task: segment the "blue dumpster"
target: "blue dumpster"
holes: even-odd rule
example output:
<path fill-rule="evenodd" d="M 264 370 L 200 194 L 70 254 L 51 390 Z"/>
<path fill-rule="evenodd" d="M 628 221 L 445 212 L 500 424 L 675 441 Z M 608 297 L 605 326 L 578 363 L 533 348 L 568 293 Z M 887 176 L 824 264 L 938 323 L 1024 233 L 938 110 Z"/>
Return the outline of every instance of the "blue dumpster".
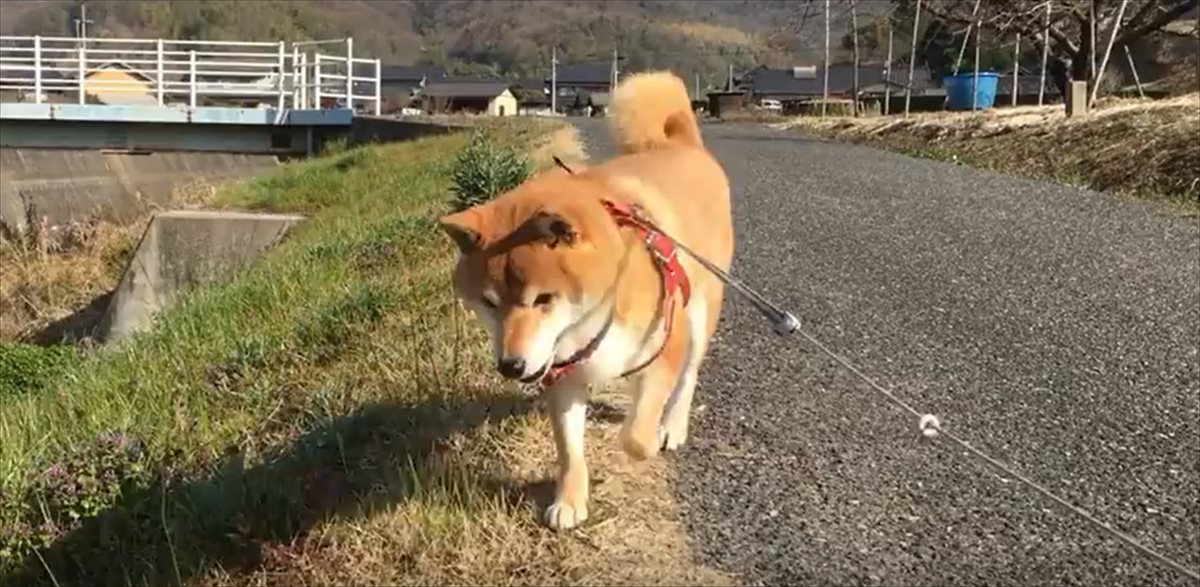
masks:
<path fill-rule="evenodd" d="M 944 77 L 949 109 L 954 110 L 969 110 L 973 109 L 972 88 L 973 73 L 965 73 Z M 997 88 L 998 74 L 994 72 L 980 72 L 975 88 L 975 106 L 979 109 L 990 109 L 994 104 Z"/>

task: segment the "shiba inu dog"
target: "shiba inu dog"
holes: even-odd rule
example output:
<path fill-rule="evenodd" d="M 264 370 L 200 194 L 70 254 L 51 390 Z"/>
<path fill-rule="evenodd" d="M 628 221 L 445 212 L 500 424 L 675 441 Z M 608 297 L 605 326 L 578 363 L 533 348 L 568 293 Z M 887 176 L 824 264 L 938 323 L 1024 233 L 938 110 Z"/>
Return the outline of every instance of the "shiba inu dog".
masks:
<path fill-rule="evenodd" d="M 734 249 L 729 184 L 723 169 L 705 147 L 683 82 L 672 73 L 660 71 L 632 75 L 615 88 L 610 114 L 611 128 L 621 154 L 612 160 L 584 169 L 558 169 L 538 175 L 487 203 L 442 217 L 439 223 L 461 250 L 453 280 L 456 294 L 490 332 L 498 372 L 507 378 L 542 384 L 554 430 L 559 466 L 555 502 L 544 512 L 544 522 L 554 529 L 570 529 L 588 517 L 589 476 L 583 450 L 588 385 L 628 377 L 633 401 L 619 435 L 622 448 L 634 458 L 649 458 L 662 449 L 676 449 L 685 442 L 697 374 L 720 315 L 724 284 L 687 255 L 677 254 L 668 235 L 724 270 L 728 270 Z"/>

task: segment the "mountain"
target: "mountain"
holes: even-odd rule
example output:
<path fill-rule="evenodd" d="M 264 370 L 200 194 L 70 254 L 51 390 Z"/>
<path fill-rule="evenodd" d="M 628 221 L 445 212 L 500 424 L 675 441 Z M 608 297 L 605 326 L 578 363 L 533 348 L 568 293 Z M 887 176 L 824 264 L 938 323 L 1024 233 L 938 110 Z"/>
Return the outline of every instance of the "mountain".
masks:
<path fill-rule="evenodd" d="M 777 66 L 819 63 L 823 57 L 822 4 L 765 0 L 643 1 L 558 0 L 554 1 L 477 0 L 340 0 L 336 1 L 222 0 L 154 1 L 92 0 L 87 2 L 88 36 L 233 40 L 306 40 L 354 36 L 356 53 L 396 65 L 429 64 L 444 66 L 456 73 L 513 76 L 542 76 L 549 72 L 552 46 L 558 49 L 560 63 L 610 61 L 614 47 L 625 58 L 621 69 L 629 71 L 652 67 L 671 68 L 690 81 L 698 74 L 706 86 L 723 82 L 729 64 L 740 70 L 762 64 Z M 74 36 L 73 19 L 77 14 L 77 2 L 70 0 L 31 1 L 5 0 L 0 3 L 0 31 L 5 34 Z M 833 12 L 831 50 L 835 60 L 849 57 L 839 38 L 850 27 L 846 2 L 836 2 Z M 888 0 L 859 0 L 860 24 L 889 8 Z"/>

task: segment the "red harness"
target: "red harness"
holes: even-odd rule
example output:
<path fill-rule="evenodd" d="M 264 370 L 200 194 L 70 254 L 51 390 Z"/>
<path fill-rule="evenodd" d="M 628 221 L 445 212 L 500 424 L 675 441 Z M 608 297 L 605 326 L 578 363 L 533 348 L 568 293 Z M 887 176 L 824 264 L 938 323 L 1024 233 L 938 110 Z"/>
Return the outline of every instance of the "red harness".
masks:
<path fill-rule="evenodd" d="M 661 279 L 662 287 L 662 315 L 666 321 L 666 327 L 663 344 L 655 354 L 640 365 L 621 374 L 624 378 L 643 369 L 660 356 L 669 341 L 674 320 L 675 290 L 679 289 L 685 308 L 690 300 L 690 282 L 679 260 L 675 244 L 651 223 L 647 221 L 632 207 L 623 203 L 601 200 L 602 204 L 619 227 L 631 227 L 637 230 L 648 249 Z M 591 342 L 562 363 L 552 365 L 540 381 L 543 386 L 549 386 L 563 377 L 595 351 L 611 323 L 611 317 L 601 331 Z"/>

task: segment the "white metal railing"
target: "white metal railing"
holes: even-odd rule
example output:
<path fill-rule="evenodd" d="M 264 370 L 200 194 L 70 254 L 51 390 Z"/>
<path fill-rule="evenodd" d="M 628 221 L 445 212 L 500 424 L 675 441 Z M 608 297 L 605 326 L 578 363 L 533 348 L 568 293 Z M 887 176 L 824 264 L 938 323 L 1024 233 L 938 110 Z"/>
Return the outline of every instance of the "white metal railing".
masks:
<path fill-rule="evenodd" d="M 355 104 L 372 106 L 376 116 L 381 111 L 380 60 L 353 57 L 353 39 L 288 43 L 284 42 L 212 41 L 187 40 L 0 36 L 0 91 L 16 92 L 21 102 L 31 93 L 34 104 L 50 101 L 52 95 L 86 104 L 89 96 L 104 97 L 126 103 L 197 106 L 201 101 L 214 105 L 233 105 L 246 102 L 283 109 L 354 108 Z M 316 48 L 331 45 L 345 46 L 345 56 L 318 52 Z"/>

